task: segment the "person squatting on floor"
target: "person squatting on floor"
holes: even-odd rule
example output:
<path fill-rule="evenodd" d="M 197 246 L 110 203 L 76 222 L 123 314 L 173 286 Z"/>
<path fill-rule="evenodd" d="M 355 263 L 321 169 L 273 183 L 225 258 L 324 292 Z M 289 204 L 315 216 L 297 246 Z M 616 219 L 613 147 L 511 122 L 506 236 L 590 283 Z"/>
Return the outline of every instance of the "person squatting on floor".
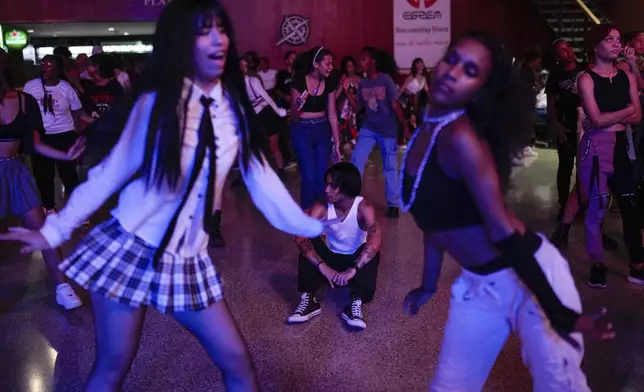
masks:
<path fill-rule="evenodd" d="M 349 286 L 351 290 L 351 302 L 342 313 L 342 317 L 349 326 L 359 329 L 366 329 L 362 305 L 371 302 L 375 293 L 382 238 L 381 230 L 376 220 L 373 206 L 360 195 L 362 182 L 360 172 L 352 163 L 340 162 L 330 167 L 325 174 L 327 205 L 315 204 L 310 213 L 311 217 L 328 221 L 325 231 L 326 241 L 320 237 L 311 240 L 304 237 L 297 237 L 295 241 L 299 249 L 298 272 L 298 290 L 301 294 L 301 300 L 293 315 L 288 318 L 289 323 L 299 323 L 304 322 L 321 313 L 321 307 L 315 294 L 327 281 L 330 286 Z"/>
<path fill-rule="evenodd" d="M 66 275 L 91 293 L 96 337 L 96 361 L 86 386 L 87 392 L 120 391 L 138 349 L 146 310 L 150 307 L 171 315 L 197 338 L 223 374 L 223 381 L 229 391 L 250 392 L 259 390 L 259 383 L 245 342 L 223 296 L 222 282 L 207 251 L 208 233 L 227 176 L 236 158 L 248 190 L 255 204 L 273 226 L 293 235 L 314 238 L 323 232 L 323 223 L 304 214 L 265 159 L 270 153 L 266 136 L 247 96 L 236 50 L 231 22 L 223 6 L 216 0 L 172 0 L 163 10 L 156 27 L 154 48 L 141 90 L 106 117 L 106 129 L 121 132 L 108 156 L 89 172 L 88 180 L 75 189 L 64 209 L 48 217 L 40 231 L 15 228 L 0 239 L 22 241 L 24 252 L 56 247 L 70 238 L 74 229 L 121 189 L 118 205 L 112 212 L 112 217 L 92 229 L 60 267 Z"/>
<path fill-rule="evenodd" d="M 523 147 L 532 134 L 534 95 L 519 76 L 502 44 L 486 33 L 470 32 L 452 43 L 433 73 L 430 88 L 430 105 L 422 127 L 417 130 L 410 142 L 401 169 L 401 209 L 410 212 L 419 228 L 424 232 L 425 265 L 421 287 L 412 290 L 405 299 L 404 306 L 412 315 L 435 294 L 445 251 L 464 268 L 451 289 L 452 298 L 437 370 L 429 388 L 431 392 L 481 391 L 500 351 L 512 331 L 518 334 L 523 346 L 523 358 L 533 377 L 533 387 L 536 392 L 582 392 L 589 391 L 581 366 L 583 351 L 582 333 L 604 339 L 613 338 L 612 325 L 603 325 L 599 315 L 582 315 L 581 301 L 567 263 L 555 247 L 542 236 L 531 231 L 507 209 L 502 192 L 509 186 L 512 157 Z"/>

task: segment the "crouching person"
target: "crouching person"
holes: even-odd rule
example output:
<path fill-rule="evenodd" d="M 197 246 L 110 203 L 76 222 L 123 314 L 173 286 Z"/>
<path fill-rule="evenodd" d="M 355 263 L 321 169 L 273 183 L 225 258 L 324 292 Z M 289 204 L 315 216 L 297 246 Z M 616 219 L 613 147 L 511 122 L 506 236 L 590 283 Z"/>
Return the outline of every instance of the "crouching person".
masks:
<path fill-rule="evenodd" d="M 314 295 L 326 282 L 332 287 L 339 286 L 349 286 L 351 290 L 350 304 L 343 310 L 342 317 L 351 328 L 366 329 L 362 305 L 371 301 L 375 293 L 382 238 L 380 227 L 376 221 L 374 207 L 361 196 L 361 176 L 359 171 L 352 163 L 340 162 L 330 167 L 325 175 L 327 205 L 315 204 L 309 212 L 312 217 L 328 221 L 325 231 L 325 240 L 321 237 L 312 239 L 297 237 L 295 241 L 299 250 L 298 289 L 301 294 L 301 300 L 293 315 L 288 318 L 288 323 L 302 323 L 321 313 L 320 303 Z"/>

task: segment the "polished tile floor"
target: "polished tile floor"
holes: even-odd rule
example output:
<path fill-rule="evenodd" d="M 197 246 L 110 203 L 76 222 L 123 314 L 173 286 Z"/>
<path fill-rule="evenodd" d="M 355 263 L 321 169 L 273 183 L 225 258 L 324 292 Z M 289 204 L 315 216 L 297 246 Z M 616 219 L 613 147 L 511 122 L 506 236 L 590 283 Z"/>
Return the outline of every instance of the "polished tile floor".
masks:
<path fill-rule="evenodd" d="M 348 332 L 338 317 L 348 298 L 346 289 L 328 290 L 322 300 L 323 314 L 306 325 L 288 326 L 284 322 L 299 300 L 296 290 L 296 252 L 291 238 L 272 229 L 252 206 L 244 190 L 228 190 L 224 216 L 224 230 L 229 246 L 212 254 L 225 278 L 227 299 L 250 346 L 264 391 L 305 392 L 349 391 L 358 392 L 406 392 L 425 391 L 436 366 L 449 300 L 449 286 L 460 270 L 454 262 L 446 261 L 438 295 L 413 319 L 402 312 L 402 301 L 407 291 L 419 285 L 422 266 L 421 234 L 408 215 L 396 222 L 383 218 L 385 208 L 383 182 L 378 166 L 368 168 L 364 194 L 377 206 L 384 231 L 383 255 L 375 301 L 365 307 L 368 326 L 363 333 Z M 22 258 L 14 244 L 0 244 L 0 391 L 17 392 L 80 391 L 94 360 L 94 341 L 90 306 L 68 312 L 57 308 L 49 288 L 40 254 Z M 607 304 L 619 335 L 610 343 L 588 342 L 584 367 L 593 391 L 644 392 L 644 290 L 625 282 L 627 267 L 624 248 L 611 255 L 609 288 L 603 291 L 592 291 L 585 286 L 587 267 L 584 256 L 582 226 L 573 227 L 570 249 L 566 251 L 587 311 L 596 310 Z M 223 391 L 219 374 L 195 339 L 169 317 L 150 310 L 147 316 L 139 352 L 124 387 L 124 391 Z M 550 233 L 556 208 L 554 182 L 556 159 L 554 151 L 540 150 L 540 157 L 528 167 L 517 170 L 510 201 L 520 216 L 534 229 Z M 486 384 L 485 391 L 523 392 L 531 390 L 530 376 L 522 363 L 519 341 L 511 338 L 502 352 Z M 609 233 L 619 237 L 620 225 L 617 214 L 610 214 Z M 297 192 L 297 173 L 290 173 L 289 188 Z"/>

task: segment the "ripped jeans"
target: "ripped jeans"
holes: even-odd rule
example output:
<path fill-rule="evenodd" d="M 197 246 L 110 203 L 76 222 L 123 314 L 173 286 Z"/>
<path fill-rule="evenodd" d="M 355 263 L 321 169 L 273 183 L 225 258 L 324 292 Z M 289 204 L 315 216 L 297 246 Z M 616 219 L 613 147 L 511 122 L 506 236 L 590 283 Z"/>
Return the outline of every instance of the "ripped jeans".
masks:
<path fill-rule="evenodd" d="M 578 169 L 579 185 L 582 197 L 587 205 L 585 218 L 586 240 L 586 250 L 592 262 L 604 262 L 604 256 L 601 230 L 601 226 L 608 208 L 610 193 L 614 195 L 618 203 L 622 219 L 624 243 L 629 251 L 629 259 L 632 264 L 641 263 L 642 254 L 640 213 L 638 203 L 637 188 L 628 154 L 628 144 L 625 131 L 617 132 L 591 131 L 585 133 L 580 142 L 579 148 Z"/>
<path fill-rule="evenodd" d="M 581 344 L 582 349 L 578 351 L 551 329 L 549 322 L 533 295 L 512 269 L 506 269 L 487 275 L 480 275 L 464 270 L 451 287 L 452 298 L 437 370 L 429 389 L 430 392 L 475 392 L 481 390 L 500 352 L 511 332 L 517 333 L 522 343 L 522 357 L 532 376 L 534 392 L 589 392 L 585 376 L 580 367 L 583 356 L 583 342 L 581 334 L 575 332 L 570 336 Z M 541 247 L 535 252 L 535 256 L 553 289 L 565 306 L 581 313 L 581 302 L 567 262 L 549 241 L 542 236 L 543 240 Z"/>

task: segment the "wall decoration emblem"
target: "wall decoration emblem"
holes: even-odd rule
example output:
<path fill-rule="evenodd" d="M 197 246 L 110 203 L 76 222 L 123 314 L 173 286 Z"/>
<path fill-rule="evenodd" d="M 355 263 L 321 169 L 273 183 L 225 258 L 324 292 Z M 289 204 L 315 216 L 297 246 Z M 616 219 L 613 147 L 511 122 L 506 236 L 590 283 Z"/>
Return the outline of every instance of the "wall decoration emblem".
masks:
<path fill-rule="evenodd" d="M 280 29 L 280 38 L 276 46 L 278 46 L 286 43 L 293 46 L 300 46 L 306 44 L 310 35 L 310 19 L 300 15 L 290 15 L 284 17 Z"/>

